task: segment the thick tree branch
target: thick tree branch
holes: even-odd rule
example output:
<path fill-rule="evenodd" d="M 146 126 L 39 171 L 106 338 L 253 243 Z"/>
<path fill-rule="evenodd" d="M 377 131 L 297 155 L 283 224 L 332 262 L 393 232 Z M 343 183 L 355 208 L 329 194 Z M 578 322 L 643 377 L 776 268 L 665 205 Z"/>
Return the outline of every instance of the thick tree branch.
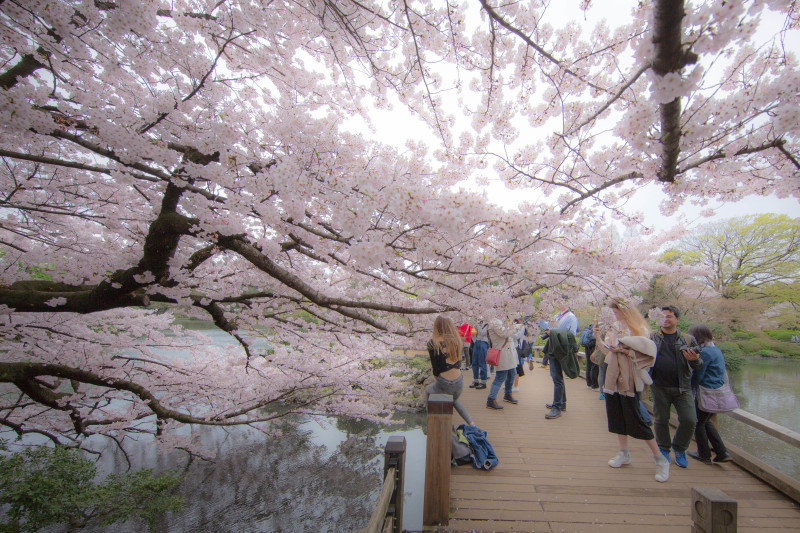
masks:
<path fill-rule="evenodd" d="M 229 426 L 268 421 L 280 417 L 284 413 L 278 413 L 246 420 L 236 420 L 242 415 L 264 407 L 277 400 L 273 398 L 259 401 L 235 411 L 209 417 L 199 417 L 165 407 L 152 392 L 145 387 L 135 382 L 116 378 L 107 378 L 92 372 L 63 365 L 25 362 L 26 363 L 0 363 L 0 382 L 17 384 L 31 382 L 36 378 L 43 377 L 57 377 L 76 381 L 82 383 L 115 390 L 126 391 L 139 398 L 148 409 L 161 420 L 169 419 L 184 423 L 220 426 Z M 55 409 L 66 410 L 70 409 L 56 404 Z"/>

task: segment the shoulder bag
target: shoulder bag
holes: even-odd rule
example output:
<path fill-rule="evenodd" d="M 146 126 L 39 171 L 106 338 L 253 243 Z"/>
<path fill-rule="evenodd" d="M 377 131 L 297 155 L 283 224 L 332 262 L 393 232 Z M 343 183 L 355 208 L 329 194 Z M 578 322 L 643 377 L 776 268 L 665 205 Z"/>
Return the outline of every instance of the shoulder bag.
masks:
<path fill-rule="evenodd" d="M 697 400 L 699 409 L 705 412 L 714 413 L 724 413 L 739 408 L 739 404 L 735 395 L 730 386 L 728 374 L 726 370 L 724 383 L 719 389 L 711 389 L 698 385 L 697 390 Z"/>
<path fill-rule="evenodd" d="M 488 348 L 486 360 L 487 365 L 494 366 L 499 366 L 499 360 L 502 348 L 504 348 L 508 341 L 507 337 L 506 340 L 501 348 L 501 349 L 492 348 Z"/>

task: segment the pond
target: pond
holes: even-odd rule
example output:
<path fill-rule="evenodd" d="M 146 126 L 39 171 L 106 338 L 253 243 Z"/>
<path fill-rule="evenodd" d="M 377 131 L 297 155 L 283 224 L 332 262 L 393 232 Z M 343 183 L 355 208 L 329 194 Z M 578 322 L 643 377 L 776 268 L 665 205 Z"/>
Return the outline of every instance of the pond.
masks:
<path fill-rule="evenodd" d="M 156 531 L 171 532 L 331 532 L 352 531 L 366 526 L 379 495 L 383 469 L 383 451 L 389 436 L 404 436 L 407 444 L 403 529 L 421 530 L 425 445 L 425 414 L 398 414 L 399 425 L 383 425 L 340 418 L 313 418 L 297 416 L 280 424 L 281 438 L 271 438 L 251 428 L 194 427 L 189 429 L 218 457 L 212 462 L 198 460 L 188 461 L 185 452 L 158 454 L 152 446 L 142 442 L 134 446 L 126 459 L 119 450 L 106 448 L 100 466 L 105 472 L 125 470 L 129 459 L 135 469 L 146 467 L 161 471 L 179 468 L 187 473 L 177 492 L 185 498 L 184 511 L 162 515 Z M 115 533 L 142 532 L 143 524 L 132 521 L 115 527 Z M 106 531 L 102 527 L 86 531 Z"/>
<path fill-rule="evenodd" d="M 740 371 L 730 374 L 731 385 L 736 395 L 742 409 L 778 424 L 795 432 L 800 432 L 800 411 L 797 407 L 800 403 L 800 359 L 786 359 L 750 357 Z M 800 449 L 766 434 L 741 422 L 726 416 L 718 416 L 719 428 L 724 441 L 734 445 L 753 455 L 795 479 L 800 480 Z"/>

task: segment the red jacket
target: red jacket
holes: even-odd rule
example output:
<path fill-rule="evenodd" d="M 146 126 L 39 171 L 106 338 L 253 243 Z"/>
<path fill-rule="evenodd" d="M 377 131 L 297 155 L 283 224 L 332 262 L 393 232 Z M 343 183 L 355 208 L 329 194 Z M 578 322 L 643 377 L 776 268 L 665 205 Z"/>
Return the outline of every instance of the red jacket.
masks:
<path fill-rule="evenodd" d="M 467 343 L 471 343 L 471 328 L 467 322 L 458 327 L 458 331 L 463 340 Z"/>

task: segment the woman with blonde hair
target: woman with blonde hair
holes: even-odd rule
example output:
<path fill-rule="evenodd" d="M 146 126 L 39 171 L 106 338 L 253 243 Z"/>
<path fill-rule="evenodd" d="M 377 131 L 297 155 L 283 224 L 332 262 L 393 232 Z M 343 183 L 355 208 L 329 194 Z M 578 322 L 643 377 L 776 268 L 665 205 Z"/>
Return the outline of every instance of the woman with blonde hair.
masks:
<path fill-rule="evenodd" d="M 453 405 L 455 409 L 468 425 L 474 425 L 472 420 L 462 403 L 458 400 L 463 390 L 463 378 L 460 368 L 463 342 L 453 321 L 447 317 L 439 316 L 434 320 L 432 337 L 427 344 L 433 374 L 436 378 L 435 382 L 426 387 L 426 399 L 432 394 L 445 394 L 453 396 Z"/>
<path fill-rule="evenodd" d="M 607 330 L 605 337 L 601 337 L 599 328 L 596 321 L 593 327 L 597 341 L 596 349 L 605 354 L 606 371 L 604 385 L 604 391 L 609 432 L 618 434 L 619 453 L 607 463 L 615 469 L 632 462 L 628 447 L 628 436 L 645 441 L 653 455 L 656 466 L 655 481 L 666 482 L 669 476 L 669 463 L 659 450 L 652 430 L 643 418 L 640 409 L 640 394 L 644 389 L 644 385 L 652 383 L 646 369 L 654 365 L 656 353 L 655 343 L 650 339 L 650 329 L 648 323 L 636 309 L 626 304 L 622 299 L 612 298 L 608 305 L 616 320 L 606 320 Z"/>

